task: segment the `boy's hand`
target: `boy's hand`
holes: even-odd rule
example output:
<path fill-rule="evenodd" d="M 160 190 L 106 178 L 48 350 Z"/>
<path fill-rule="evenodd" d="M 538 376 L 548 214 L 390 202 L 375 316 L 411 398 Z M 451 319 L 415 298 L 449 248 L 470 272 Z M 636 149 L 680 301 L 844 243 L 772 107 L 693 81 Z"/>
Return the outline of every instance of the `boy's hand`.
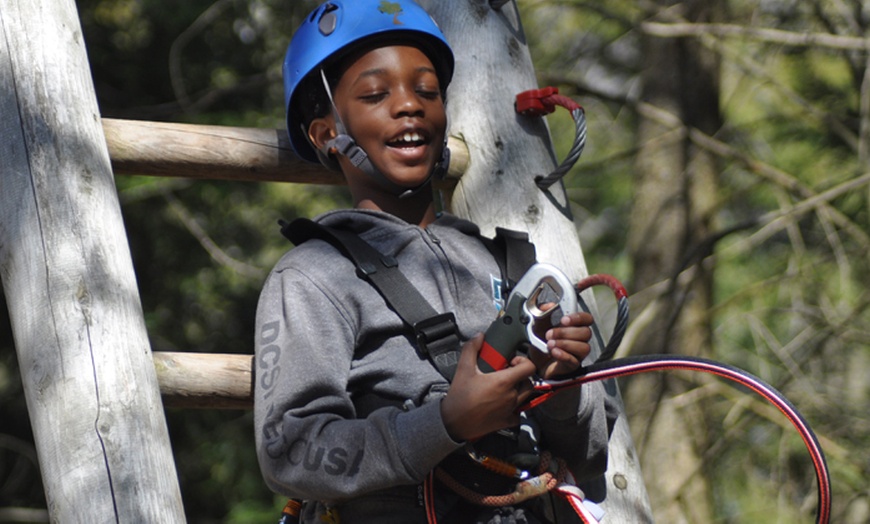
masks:
<path fill-rule="evenodd" d="M 448 433 L 456 441 L 474 440 L 492 432 L 513 426 L 519 423 L 519 416 L 515 409 L 526 402 L 533 390 L 529 379 L 535 372 L 535 365 L 524 357 L 515 357 L 507 368 L 490 373 L 483 373 L 477 366 L 477 359 L 483 340 L 483 335 L 479 334 L 470 340 L 463 346 L 455 375 L 447 394 L 441 402 L 441 415 Z"/>
<path fill-rule="evenodd" d="M 536 364 L 538 376 L 544 379 L 549 379 L 572 372 L 579 368 L 584 358 L 590 353 L 591 349 L 589 342 L 592 336 L 592 331 L 590 327 L 594 321 L 592 315 L 586 312 L 577 312 L 562 317 L 558 326 L 549 328 L 543 336 L 547 343 L 549 354 L 545 354 L 532 347 L 529 358 Z"/>

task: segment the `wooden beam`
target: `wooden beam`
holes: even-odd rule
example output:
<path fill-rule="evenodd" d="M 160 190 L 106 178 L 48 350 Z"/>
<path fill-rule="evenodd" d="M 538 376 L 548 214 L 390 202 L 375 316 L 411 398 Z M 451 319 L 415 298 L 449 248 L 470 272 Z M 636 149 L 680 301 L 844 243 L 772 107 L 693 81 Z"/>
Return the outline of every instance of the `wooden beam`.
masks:
<path fill-rule="evenodd" d="M 338 185 L 344 184 L 343 175 L 318 165 L 300 160 L 292 150 L 285 130 L 185 124 L 111 119 L 101 119 L 114 173 L 129 175 L 142 175 L 265 182 L 270 181 Z M 435 184 L 441 188 L 451 188 L 467 168 L 469 157 L 467 146 L 460 138 L 450 136 L 451 162 L 447 178 Z"/>
<path fill-rule="evenodd" d="M 164 352 L 154 352 L 152 355 L 159 383 L 164 405 L 171 408 L 249 409 L 253 409 L 253 355 Z"/>

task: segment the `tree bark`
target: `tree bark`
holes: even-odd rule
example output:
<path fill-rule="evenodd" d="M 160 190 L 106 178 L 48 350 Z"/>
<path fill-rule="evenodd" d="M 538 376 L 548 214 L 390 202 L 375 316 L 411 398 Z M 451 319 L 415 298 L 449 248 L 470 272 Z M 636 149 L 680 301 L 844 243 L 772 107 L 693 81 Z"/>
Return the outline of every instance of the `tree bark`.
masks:
<path fill-rule="evenodd" d="M 713 267 L 704 259 L 712 247 L 704 243 L 711 231 L 716 204 L 717 170 L 712 154 L 693 145 L 686 130 L 694 128 L 713 136 L 720 127 L 718 58 L 689 39 L 661 39 L 648 36 L 643 43 L 647 68 L 643 74 L 643 101 L 680 117 L 683 125 L 672 127 L 642 116 L 639 123 L 635 191 L 629 229 L 629 245 L 634 271 L 632 287 L 636 291 L 633 309 L 649 320 L 632 339 L 643 341 L 643 346 L 629 348 L 631 354 L 668 353 L 710 356 L 712 337 L 709 313 L 712 303 Z M 704 450 L 708 447 L 703 412 L 698 405 L 678 406 L 672 398 L 691 387 L 674 376 L 637 376 L 626 389 L 627 406 L 655 405 L 648 411 L 631 413 L 631 426 L 635 431 L 643 468 L 657 520 L 668 522 L 712 522 L 711 492 L 704 476 Z M 723 5 L 719 0 L 694 0 L 683 2 L 681 14 L 694 22 L 715 21 Z M 663 11 L 675 2 L 660 0 L 656 3 Z M 665 290 L 659 293 L 637 294 L 657 286 Z"/>
<path fill-rule="evenodd" d="M 131 260 L 74 1 L 34 0 L 27 2 L 3 2 L 0 14 L 0 215 L 0 273 L 9 308 L 20 371 L 37 448 L 50 517 L 53 522 L 184 522 L 185 518 L 167 430 Z"/>
<path fill-rule="evenodd" d="M 446 200 L 454 213 L 477 223 L 485 234 L 492 235 L 496 226 L 527 231 L 536 245 L 540 260 L 561 268 L 575 282 L 587 274 L 586 264 L 564 187 L 560 182 L 544 192 L 535 185 L 535 176 L 548 174 L 558 165 L 545 119 L 519 116 L 514 111 L 514 99 L 519 92 L 538 88 L 534 69 L 515 2 L 486 2 L 478 0 L 420 1 L 439 24 L 456 55 L 456 71 L 448 92 L 449 134 L 467 142 L 470 157 L 469 166 L 455 190 Z M 604 504 L 609 522 L 651 522 L 649 505 L 626 419 L 620 415 L 611 440 L 607 475 L 607 496 Z M 621 406 L 618 387 L 611 382 L 609 390 Z M 583 297 L 596 315 L 594 298 L 588 294 Z M 593 349 L 593 359 L 602 349 Z"/>

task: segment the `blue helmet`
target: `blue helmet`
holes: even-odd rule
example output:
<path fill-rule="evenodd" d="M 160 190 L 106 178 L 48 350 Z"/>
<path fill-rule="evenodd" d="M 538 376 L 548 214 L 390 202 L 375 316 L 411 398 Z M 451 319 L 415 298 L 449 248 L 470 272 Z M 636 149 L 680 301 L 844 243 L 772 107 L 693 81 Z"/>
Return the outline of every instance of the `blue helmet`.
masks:
<path fill-rule="evenodd" d="M 297 107 L 300 85 L 309 74 L 319 74 L 321 66 L 331 63 L 353 50 L 360 44 L 367 44 L 381 39 L 392 42 L 406 42 L 419 47 L 429 57 L 436 69 L 442 89 L 446 89 L 452 77 L 454 65 L 453 53 L 442 33 L 428 13 L 412 0 L 331 0 L 320 5 L 306 17 L 292 38 L 285 56 L 283 71 L 288 133 L 293 150 L 303 159 L 314 162 L 318 161 L 317 152 L 308 139 L 307 130 Z"/>

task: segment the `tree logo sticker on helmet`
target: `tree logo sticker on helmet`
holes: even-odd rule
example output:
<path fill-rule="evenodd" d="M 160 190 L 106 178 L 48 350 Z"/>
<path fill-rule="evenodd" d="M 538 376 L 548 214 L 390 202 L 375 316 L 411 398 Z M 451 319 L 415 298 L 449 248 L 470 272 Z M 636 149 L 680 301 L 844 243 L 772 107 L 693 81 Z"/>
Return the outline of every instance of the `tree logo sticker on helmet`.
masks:
<path fill-rule="evenodd" d="M 382 0 L 378 9 L 381 13 L 386 14 L 393 14 L 393 23 L 396 25 L 403 25 L 403 23 L 397 18 L 404 12 L 400 4 L 396 2 L 391 2 L 386 0 Z"/>

